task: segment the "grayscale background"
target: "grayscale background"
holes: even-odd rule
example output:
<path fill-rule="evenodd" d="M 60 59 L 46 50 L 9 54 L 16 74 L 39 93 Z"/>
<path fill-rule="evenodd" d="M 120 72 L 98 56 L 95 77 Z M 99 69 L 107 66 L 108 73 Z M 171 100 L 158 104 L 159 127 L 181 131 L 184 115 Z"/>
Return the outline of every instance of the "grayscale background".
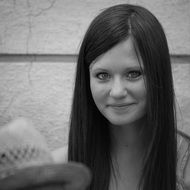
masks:
<path fill-rule="evenodd" d="M 75 72 L 76 60 L 81 41 L 86 30 L 90 22 L 100 11 L 109 6 L 122 3 L 129 3 L 141 5 L 149 9 L 159 20 L 163 26 L 168 40 L 172 64 L 177 101 L 178 113 L 178 128 L 190 135 L 190 0 L 127 0 L 27 0 L 0 0 L 0 127 L 17 117 L 26 117 L 32 120 L 35 126 L 45 137 L 51 150 L 53 150 L 67 144 L 69 118 Z"/>

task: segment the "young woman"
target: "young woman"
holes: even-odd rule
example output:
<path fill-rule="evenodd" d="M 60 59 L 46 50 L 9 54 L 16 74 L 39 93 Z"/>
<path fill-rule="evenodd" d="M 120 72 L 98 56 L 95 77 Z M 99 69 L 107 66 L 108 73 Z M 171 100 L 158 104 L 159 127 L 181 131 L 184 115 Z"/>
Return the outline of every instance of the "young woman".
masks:
<path fill-rule="evenodd" d="M 178 144 L 177 140 L 174 93 L 170 59 L 166 38 L 162 27 L 157 19 L 147 10 L 139 6 L 121 4 L 106 9 L 94 19 L 88 29 L 81 45 L 78 59 L 71 117 L 68 150 L 64 148 L 54 152 L 53 154 L 55 162 L 69 161 L 69 163 L 63 164 L 55 164 L 25 169 L 7 178 L 0 180 L 0 187 L 5 190 L 22 189 L 61 189 L 68 188 L 72 190 L 81 189 L 96 190 L 190 190 L 190 164 L 189 160 L 190 150 L 190 138 L 182 133 L 178 133 Z M 87 166 L 91 171 L 91 175 L 86 167 L 80 164 L 70 163 L 70 161 L 78 162 Z"/>
<path fill-rule="evenodd" d="M 162 26 L 154 15 L 144 8 L 139 6 L 125 4 L 121 4 L 106 9 L 95 18 L 90 25 L 82 42 L 78 58 L 70 127 L 68 153 L 68 161 L 82 162 L 91 169 L 93 178 L 89 190 L 158 190 L 162 189 L 169 190 L 174 190 L 178 188 L 183 188 L 176 178 L 177 156 L 176 124 L 174 92 L 169 52 L 166 38 Z"/>

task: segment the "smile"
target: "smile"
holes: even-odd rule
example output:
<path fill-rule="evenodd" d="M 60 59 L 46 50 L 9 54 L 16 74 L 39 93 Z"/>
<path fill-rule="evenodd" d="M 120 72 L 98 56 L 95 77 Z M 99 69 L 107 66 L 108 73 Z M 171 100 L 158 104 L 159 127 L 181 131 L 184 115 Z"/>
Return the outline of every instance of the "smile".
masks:
<path fill-rule="evenodd" d="M 108 106 L 116 108 L 128 107 L 134 104 L 132 103 L 128 104 L 111 104 Z"/>
<path fill-rule="evenodd" d="M 130 104 L 110 104 L 109 107 L 117 111 L 123 111 L 127 110 L 133 105 L 135 104 L 132 103 Z"/>

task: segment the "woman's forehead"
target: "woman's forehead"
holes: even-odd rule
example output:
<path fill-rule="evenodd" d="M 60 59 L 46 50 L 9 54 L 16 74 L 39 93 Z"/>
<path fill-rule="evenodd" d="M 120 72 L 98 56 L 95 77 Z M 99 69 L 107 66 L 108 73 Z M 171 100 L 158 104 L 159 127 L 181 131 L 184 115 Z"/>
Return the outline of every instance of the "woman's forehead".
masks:
<path fill-rule="evenodd" d="M 121 42 L 109 50 L 105 53 L 101 55 L 93 61 L 90 65 L 90 69 L 101 68 L 118 67 L 122 67 L 126 68 L 131 67 L 143 67 L 142 60 L 140 56 L 138 55 L 137 54 L 132 41 L 130 37 L 126 40 Z"/>

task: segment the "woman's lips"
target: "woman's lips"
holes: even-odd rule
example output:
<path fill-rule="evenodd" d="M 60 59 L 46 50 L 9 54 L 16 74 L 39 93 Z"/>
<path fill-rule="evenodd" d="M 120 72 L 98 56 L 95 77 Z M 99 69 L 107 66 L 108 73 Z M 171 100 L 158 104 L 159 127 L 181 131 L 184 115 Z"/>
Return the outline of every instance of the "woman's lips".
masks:
<path fill-rule="evenodd" d="M 115 108 L 119 108 L 128 107 L 134 104 L 135 103 L 130 103 L 126 104 L 109 104 L 108 106 Z"/>
<path fill-rule="evenodd" d="M 134 103 L 131 103 L 127 104 L 109 104 L 109 107 L 115 111 L 120 112 L 126 111 L 134 105 Z"/>

